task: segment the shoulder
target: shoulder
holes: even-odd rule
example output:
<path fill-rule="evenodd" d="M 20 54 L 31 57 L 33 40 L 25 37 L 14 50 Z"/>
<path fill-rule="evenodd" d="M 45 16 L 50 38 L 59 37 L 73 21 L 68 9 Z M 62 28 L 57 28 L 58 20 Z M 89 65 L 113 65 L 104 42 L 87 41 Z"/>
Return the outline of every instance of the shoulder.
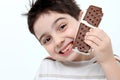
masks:
<path fill-rule="evenodd" d="M 48 57 L 42 60 L 40 65 L 39 70 L 43 72 L 46 72 L 46 69 L 48 73 L 48 70 L 54 68 L 52 67 L 56 67 L 55 66 L 57 62 L 57 61 L 51 58 L 48 58 Z"/>
<path fill-rule="evenodd" d="M 47 57 L 48 58 L 46 58 L 42 60 L 38 69 L 35 75 L 35 79 L 33 80 L 39 80 L 40 79 L 41 80 L 42 77 L 40 76 L 43 76 L 47 74 L 54 73 L 56 70 L 55 71 L 56 67 L 56 63 L 59 62 L 55 60 Z"/>

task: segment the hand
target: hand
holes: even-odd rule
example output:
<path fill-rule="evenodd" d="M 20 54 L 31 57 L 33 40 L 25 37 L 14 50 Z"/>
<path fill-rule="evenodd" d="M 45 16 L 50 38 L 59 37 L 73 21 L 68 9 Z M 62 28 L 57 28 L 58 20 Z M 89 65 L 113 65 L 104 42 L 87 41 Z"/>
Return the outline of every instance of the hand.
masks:
<path fill-rule="evenodd" d="M 111 60 L 112 58 L 113 60 L 114 55 L 113 57 L 113 52 L 111 44 L 111 41 L 108 35 L 102 30 L 98 28 L 93 28 L 95 29 L 90 29 L 90 31 L 86 33 L 85 39 L 85 43 L 87 43 L 90 47 L 91 45 L 91 47 L 93 51 L 92 52 L 93 54 L 96 58 L 99 63 L 103 63 Z"/>

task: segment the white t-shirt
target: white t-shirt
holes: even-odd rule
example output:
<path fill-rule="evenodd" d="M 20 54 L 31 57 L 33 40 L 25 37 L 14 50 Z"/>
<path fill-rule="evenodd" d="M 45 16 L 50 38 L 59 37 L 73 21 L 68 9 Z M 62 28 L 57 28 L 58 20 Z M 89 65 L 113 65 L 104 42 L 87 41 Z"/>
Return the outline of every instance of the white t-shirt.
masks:
<path fill-rule="evenodd" d="M 61 62 L 48 59 L 44 59 L 42 62 L 40 67 L 35 77 L 35 80 L 106 80 L 105 76 L 101 67 L 100 64 L 97 63 L 95 58 L 92 59 L 88 61 L 72 62 L 63 62 L 65 63 Z"/>

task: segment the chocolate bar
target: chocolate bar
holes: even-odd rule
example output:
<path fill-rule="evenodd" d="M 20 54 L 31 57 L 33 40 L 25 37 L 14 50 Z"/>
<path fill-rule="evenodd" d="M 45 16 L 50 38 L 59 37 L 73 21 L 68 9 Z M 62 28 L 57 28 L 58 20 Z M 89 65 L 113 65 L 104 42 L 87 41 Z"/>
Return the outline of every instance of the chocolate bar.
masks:
<path fill-rule="evenodd" d="M 84 15 L 83 21 L 87 22 L 87 24 L 82 22 L 80 24 L 77 35 L 76 36 L 75 40 L 73 44 L 73 49 L 76 49 L 77 48 L 79 52 L 88 53 L 90 49 L 90 46 L 85 43 L 84 40 L 85 35 L 89 30 L 91 27 L 91 26 L 98 27 L 98 26 L 101 21 L 103 15 L 102 10 L 102 8 L 96 6 L 90 5 L 86 12 L 85 17 Z"/>
<path fill-rule="evenodd" d="M 102 10 L 102 8 L 96 6 L 90 5 L 92 6 L 88 6 L 90 7 L 88 8 L 85 16 L 83 20 L 87 21 L 87 22 L 95 27 L 98 27 L 99 24 L 103 15 Z"/>

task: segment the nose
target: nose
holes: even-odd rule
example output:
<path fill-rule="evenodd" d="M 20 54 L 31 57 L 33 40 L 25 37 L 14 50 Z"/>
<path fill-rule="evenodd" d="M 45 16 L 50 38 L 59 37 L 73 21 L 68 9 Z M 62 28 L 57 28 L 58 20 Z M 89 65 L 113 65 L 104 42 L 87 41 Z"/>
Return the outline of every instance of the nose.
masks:
<path fill-rule="evenodd" d="M 63 44 L 65 40 L 63 37 L 59 36 L 54 36 L 54 42 L 57 48 L 60 48 Z"/>

